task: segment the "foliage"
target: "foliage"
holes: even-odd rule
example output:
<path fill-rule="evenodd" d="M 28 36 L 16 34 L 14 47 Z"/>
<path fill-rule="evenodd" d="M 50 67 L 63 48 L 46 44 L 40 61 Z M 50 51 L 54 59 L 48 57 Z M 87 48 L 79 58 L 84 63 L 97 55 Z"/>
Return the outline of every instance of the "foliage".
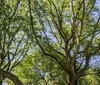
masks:
<path fill-rule="evenodd" d="M 6 73 L 4 73 L 0 74 L 0 76 L 3 78 L 0 78 L 0 81 L 5 79 L 8 78 L 11 78 L 13 81 L 16 81 L 16 79 L 14 80 L 13 79 L 15 79 L 10 77 L 15 77 L 15 75 L 11 76 L 12 74 L 12 72 L 11 72 L 13 68 L 17 66 L 23 59 L 27 52 L 29 48 L 29 41 L 28 37 L 29 37 L 25 32 L 24 30 L 25 26 L 26 26 L 24 22 L 25 18 L 25 16 L 21 13 L 20 13 L 21 11 L 20 10 L 24 7 L 20 8 L 19 6 L 21 2 L 19 1 L 21 0 L 0 0 L 0 72 L 5 72 L 9 73 L 9 76 L 9 77 L 8 76 L 8 75 L 5 75 Z"/>
<path fill-rule="evenodd" d="M 43 54 L 41 52 L 37 53 L 39 52 L 34 52 L 31 54 L 26 56 L 24 60 L 20 65 L 15 68 L 15 71 L 14 71 L 17 76 L 19 76 L 19 77 L 23 82 L 25 85 L 31 85 L 29 84 L 34 85 L 40 85 L 38 84 L 43 85 L 41 84 L 45 85 L 49 84 L 51 85 L 55 83 L 56 82 L 58 82 L 58 84 L 62 83 L 64 85 L 65 80 L 62 78 L 66 78 L 63 76 L 65 75 L 62 69 L 60 69 L 62 68 L 58 66 L 57 63 L 56 63 L 50 58 L 45 57 L 47 56 L 43 56 Z"/>
<path fill-rule="evenodd" d="M 65 75 L 66 75 L 61 67 L 59 67 L 57 63 L 54 62 L 51 58 L 47 58 L 47 56 L 42 56 L 44 55 L 40 53 L 42 52 L 37 53 L 39 52 L 34 52 L 31 54 L 27 55 L 24 59 L 22 63 L 14 69 L 14 73 L 23 81 L 24 85 L 49 85 L 47 84 L 52 85 L 53 85 L 55 84 L 53 83 L 57 83 L 54 85 L 59 85 L 64 84 L 62 85 L 66 85 L 66 80 Z M 83 77 L 79 78 L 78 83 L 80 85 L 95 85 L 93 84 L 99 85 L 100 83 L 100 74 L 99 76 L 100 69 L 96 69 L 98 68 L 94 69 L 90 68 Z"/>
<path fill-rule="evenodd" d="M 0 70 L 2 78 L 1 81 L 9 77 L 5 76 L 6 73 L 10 75 L 8 76 L 13 80 L 16 85 L 20 85 L 16 81 L 16 79 L 22 84 L 17 78 L 14 74 L 18 75 L 21 80 L 27 85 L 28 84 L 30 85 L 31 83 L 36 85 L 40 84 L 41 85 L 54 84 L 56 80 L 56 83 L 62 85 L 60 84 L 76 85 L 79 83 L 90 84 L 90 82 L 94 83 L 97 78 L 99 82 L 99 76 L 95 77 L 96 74 L 90 75 L 83 77 L 87 72 L 90 67 L 90 61 L 95 58 L 95 57 L 100 55 L 100 23 L 99 25 L 100 19 L 100 8 L 96 5 L 97 0 L 0 0 Z M 95 72 L 95 71 L 99 72 L 98 70 L 93 71 L 91 66 L 91 70 L 88 72 Z M 25 57 L 24 61 L 22 61 L 24 57 Z M 6 72 L 5 73 L 2 74 L 2 72 Z M 12 77 L 11 75 L 13 75 L 13 79 Z M 89 78 L 90 80 L 87 79 Z"/>
<path fill-rule="evenodd" d="M 70 85 L 74 85 L 78 79 L 84 75 L 86 71 L 89 67 L 89 62 L 93 56 L 99 55 L 100 49 L 99 41 L 98 39 L 100 38 L 99 35 L 100 30 L 99 25 L 100 16 L 99 15 L 99 9 L 95 6 L 96 0 L 86 0 L 88 1 L 82 0 L 75 0 L 77 1 L 69 0 L 46 0 L 39 0 L 41 1 L 36 0 L 34 1 L 28 0 L 29 9 L 30 15 L 30 23 L 31 27 L 30 29 L 32 30 L 34 37 L 35 35 L 35 40 L 38 45 L 42 51 L 44 55 L 51 57 L 53 59 L 62 67 L 65 72 L 67 76 L 66 79 L 68 84 Z M 36 16 L 39 22 L 40 30 L 38 30 L 34 29 L 35 24 L 34 23 L 33 25 L 34 17 L 32 14 L 35 10 Z M 37 37 L 39 36 L 44 36 L 42 37 Z"/>

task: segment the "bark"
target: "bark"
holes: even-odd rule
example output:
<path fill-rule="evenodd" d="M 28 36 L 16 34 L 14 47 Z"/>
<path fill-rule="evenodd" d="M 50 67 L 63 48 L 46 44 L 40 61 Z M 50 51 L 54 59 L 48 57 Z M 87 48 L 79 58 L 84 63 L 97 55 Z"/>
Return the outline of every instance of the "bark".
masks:
<path fill-rule="evenodd" d="M 78 85 L 77 80 L 73 83 L 69 83 L 68 85 Z"/>
<path fill-rule="evenodd" d="M 23 83 L 17 78 L 18 77 L 13 74 L 9 72 L 2 70 L 0 70 L 0 75 L 1 75 L 6 78 L 8 78 L 13 81 L 15 85 L 23 85 Z M 1 83 L 1 85 L 2 85 L 2 84 Z"/>
<path fill-rule="evenodd" d="M 68 85 L 78 85 L 78 79 L 74 80 L 76 81 L 70 80 L 69 79 Z"/>
<path fill-rule="evenodd" d="M 75 85 L 78 85 L 78 80 L 75 80 Z"/>

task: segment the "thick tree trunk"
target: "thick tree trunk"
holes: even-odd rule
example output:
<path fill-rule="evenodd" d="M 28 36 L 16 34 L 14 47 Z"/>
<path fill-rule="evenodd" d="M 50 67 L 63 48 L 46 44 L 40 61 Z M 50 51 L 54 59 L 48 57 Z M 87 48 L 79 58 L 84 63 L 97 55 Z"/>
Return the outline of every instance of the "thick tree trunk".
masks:
<path fill-rule="evenodd" d="M 67 84 L 69 85 L 78 85 L 78 83 L 76 82 L 72 83 Z"/>
<path fill-rule="evenodd" d="M 78 85 L 78 80 L 75 80 L 75 82 L 71 82 L 67 85 Z"/>
<path fill-rule="evenodd" d="M 8 78 L 13 81 L 15 85 L 23 85 L 23 83 L 17 78 L 18 77 L 13 74 L 9 72 L 2 70 L 0 70 L 0 75 L 1 75 L 6 78 Z"/>
<path fill-rule="evenodd" d="M 2 85 L 3 81 L 1 79 L 0 84 L 1 85 Z"/>

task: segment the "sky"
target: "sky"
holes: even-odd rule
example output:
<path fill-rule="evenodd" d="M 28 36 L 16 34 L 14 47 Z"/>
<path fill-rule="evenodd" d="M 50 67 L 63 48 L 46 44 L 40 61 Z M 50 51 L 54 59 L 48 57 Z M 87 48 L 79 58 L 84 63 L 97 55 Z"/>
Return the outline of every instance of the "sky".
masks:
<path fill-rule="evenodd" d="M 90 62 L 91 66 L 96 67 L 98 67 L 100 64 L 100 56 L 98 55 L 99 56 L 94 56 Z M 97 5 L 100 9 L 100 0 L 97 0 L 96 3 L 96 7 Z M 97 13 L 96 15 L 98 15 Z M 100 14 L 99 13 L 99 15 L 100 15 Z M 99 37 L 100 37 L 100 36 L 99 35 Z"/>

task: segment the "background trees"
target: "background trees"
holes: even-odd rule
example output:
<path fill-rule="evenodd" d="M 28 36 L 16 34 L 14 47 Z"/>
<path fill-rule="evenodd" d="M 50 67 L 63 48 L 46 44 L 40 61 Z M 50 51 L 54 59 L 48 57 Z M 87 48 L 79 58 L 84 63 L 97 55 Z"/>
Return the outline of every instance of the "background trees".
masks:
<path fill-rule="evenodd" d="M 25 29 L 25 25 L 26 26 L 24 22 L 25 18 L 25 17 L 22 12 L 20 6 L 21 3 L 20 0 L 8 0 L 10 1 L 4 0 L 0 0 L 0 83 L 1 83 L 0 85 L 2 85 L 2 81 L 7 78 L 11 79 L 15 84 L 16 85 L 22 85 L 22 82 L 12 73 L 12 69 L 18 65 L 23 59 L 27 52 L 29 48 L 28 45 L 29 41 L 28 37 L 30 37 L 24 32 L 26 31 L 22 29 Z"/>
<path fill-rule="evenodd" d="M 100 8 L 97 7 L 96 0 L 33 0 L 35 1 L 29 0 L 13 0 L 1 0 L 0 11 L 0 26 L 1 24 L 0 31 L 0 58 L 1 64 L 0 62 L 1 82 L 2 85 L 2 80 L 9 77 L 4 74 L 8 73 L 11 78 L 10 79 L 17 85 L 22 85 L 21 81 L 16 77 L 16 79 L 15 79 L 10 76 L 15 74 L 14 73 L 19 76 L 20 73 L 16 73 L 17 71 L 22 73 L 24 75 L 20 75 L 21 80 L 26 84 L 35 84 L 46 85 L 51 84 L 62 85 L 60 84 L 67 85 L 76 85 L 80 84 L 85 81 L 86 83 L 87 77 L 83 77 L 88 74 L 86 73 L 89 68 L 90 61 L 91 59 L 95 59 L 95 57 L 100 55 L 100 33 L 100 23 L 99 25 L 100 15 L 99 16 Z M 25 60 L 20 65 L 18 64 L 22 61 L 25 56 L 26 56 Z M 14 68 L 19 65 L 19 69 Z M 16 82 L 17 78 L 20 83 Z"/>

